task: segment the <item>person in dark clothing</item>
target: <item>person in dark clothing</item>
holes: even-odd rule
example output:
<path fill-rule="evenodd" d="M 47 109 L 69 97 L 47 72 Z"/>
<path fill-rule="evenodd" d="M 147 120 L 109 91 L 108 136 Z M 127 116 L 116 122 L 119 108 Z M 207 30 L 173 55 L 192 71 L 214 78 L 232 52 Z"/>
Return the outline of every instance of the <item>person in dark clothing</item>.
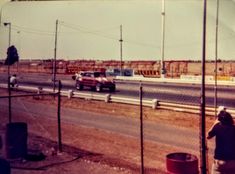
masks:
<path fill-rule="evenodd" d="M 208 134 L 207 138 L 210 139 L 214 137 L 215 137 L 215 145 L 214 158 L 214 162 L 212 166 L 212 174 L 235 174 L 235 128 L 233 119 L 231 115 L 227 111 L 223 110 L 217 115 L 219 116 L 209 131 Z"/>

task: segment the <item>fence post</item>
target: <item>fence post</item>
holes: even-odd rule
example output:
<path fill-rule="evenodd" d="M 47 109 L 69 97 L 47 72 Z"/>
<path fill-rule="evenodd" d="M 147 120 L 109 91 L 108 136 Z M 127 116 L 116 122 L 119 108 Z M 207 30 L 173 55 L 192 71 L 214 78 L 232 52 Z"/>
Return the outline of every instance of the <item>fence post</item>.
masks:
<path fill-rule="evenodd" d="M 61 95 L 61 91 L 62 85 L 60 79 L 59 82 L 59 87 L 57 95 L 58 95 L 58 105 L 57 110 L 58 126 L 58 146 L 59 152 L 62 152 L 62 145 L 61 130 L 61 116 L 60 118 L 61 114 L 60 116 L 61 111 L 60 113 L 61 109 L 61 97 L 60 93 Z"/>
<path fill-rule="evenodd" d="M 11 107 L 12 109 L 11 102 L 11 93 L 10 80 L 9 71 L 8 74 L 8 104 L 9 118 L 9 123 L 13 122 L 12 121 L 12 116 Z M 9 68 L 9 65 L 8 66 Z"/>
<path fill-rule="evenodd" d="M 141 154 L 141 172 L 139 173 L 144 174 L 144 152 L 143 137 L 143 115 L 142 100 L 142 94 L 143 96 L 142 85 L 140 81 L 140 89 L 139 93 L 140 101 L 140 138 Z"/>
<path fill-rule="evenodd" d="M 201 154 L 201 174 L 207 174 L 207 152 L 206 137 L 205 132 L 206 132 L 205 107 L 205 69 L 206 51 L 206 20 L 207 4 L 207 0 L 204 0 L 204 4 L 203 23 L 203 41 L 202 46 L 203 44 L 202 51 L 202 73 L 201 92 L 201 99 L 200 108 L 201 112 L 200 123 L 201 128 L 200 129 L 200 134 Z"/>
<path fill-rule="evenodd" d="M 157 99 L 153 99 L 152 102 L 152 109 L 156 109 L 158 105 L 158 100 Z"/>

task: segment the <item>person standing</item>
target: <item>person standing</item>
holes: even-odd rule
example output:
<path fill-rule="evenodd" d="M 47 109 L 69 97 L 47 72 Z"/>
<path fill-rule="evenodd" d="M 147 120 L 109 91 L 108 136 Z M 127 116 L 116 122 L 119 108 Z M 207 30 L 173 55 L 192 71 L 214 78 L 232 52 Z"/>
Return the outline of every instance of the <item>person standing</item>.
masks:
<path fill-rule="evenodd" d="M 10 85 L 11 87 L 15 87 L 17 85 L 17 81 L 16 74 L 15 74 L 11 76 L 10 79 Z"/>
<path fill-rule="evenodd" d="M 211 174 L 235 174 L 235 128 L 233 119 L 231 115 L 227 111 L 223 110 L 219 112 L 218 117 L 211 128 L 208 133 L 207 139 L 211 139 L 211 138 L 215 137 L 215 146 L 214 157 L 214 161 L 212 165 L 212 170 Z"/>

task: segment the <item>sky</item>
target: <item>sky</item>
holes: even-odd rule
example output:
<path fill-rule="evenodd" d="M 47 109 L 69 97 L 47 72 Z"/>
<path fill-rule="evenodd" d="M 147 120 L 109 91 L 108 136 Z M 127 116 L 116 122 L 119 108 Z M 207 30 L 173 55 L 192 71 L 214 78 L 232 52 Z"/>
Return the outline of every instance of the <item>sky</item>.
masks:
<path fill-rule="evenodd" d="M 122 32 L 123 44 L 122 51 L 123 60 L 161 60 L 162 56 L 161 47 L 162 49 L 162 0 L 84 0 L 62 1 L 18 1 L 10 2 L 7 0 L 0 0 L 0 8 L 1 22 L 10 22 L 12 27 L 11 34 L 11 45 L 15 45 L 18 50 L 21 59 L 50 59 L 54 57 L 56 25 L 58 19 L 57 47 L 57 59 L 114 60 L 120 60 L 120 27 L 122 24 Z M 165 0 L 165 29 L 164 60 L 201 60 L 202 54 L 203 5 L 203 0 Z M 218 52 L 218 58 L 225 60 L 235 60 L 235 0 L 220 0 L 219 13 Z M 208 60 L 215 60 L 216 0 L 207 0 L 207 35 L 206 56 Z M 8 39 L 9 27 L 0 24 L 0 58 L 5 60 L 8 44 Z"/>

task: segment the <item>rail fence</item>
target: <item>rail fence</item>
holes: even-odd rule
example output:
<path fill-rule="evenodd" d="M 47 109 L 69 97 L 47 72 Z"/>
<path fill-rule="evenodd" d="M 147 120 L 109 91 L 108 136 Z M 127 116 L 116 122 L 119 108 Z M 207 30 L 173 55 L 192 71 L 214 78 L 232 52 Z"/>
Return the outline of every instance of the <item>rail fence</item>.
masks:
<path fill-rule="evenodd" d="M 109 94 L 101 93 L 80 92 L 75 91 L 71 90 L 61 90 L 61 94 L 62 96 L 66 96 L 70 98 L 74 97 L 75 98 L 80 98 L 90 100 L 97 100 L 107 102 L 113 102 L 127 104 L 137 105 L 141 104 L 139 98 L 133 98 Z M 191 113 L 198 114 L 200 113 L 200 106 L 191 105 L 187 104 L 182 104 L 170 102 L 161 101 L 157 99 L 151 99 L 153 100 L 147 99 L 142 99 L 142 105 L 146 107 L 150 107 L 154 109 L 166 109 L 175 111 Z M 46 92 L 50 93 L 54 91 L 52 90 L 54 89 L 37 87 L 25 86 L 18 86 L 17 89 L 20 90 L 25 91 L 36 92 L 41 93 Z M 208 107 L 208 106 L 204 109 L 206 109 L 206 114 L 209 116 L 214 116 L 215 114 L 215 108 L 213 107 Z M 233 109 L 226 109 L 233 115 L 235 115 L 235 110 Z M 7 88 L 7 86 L 2 84 L 0 84 L 0 88 Z"/>

